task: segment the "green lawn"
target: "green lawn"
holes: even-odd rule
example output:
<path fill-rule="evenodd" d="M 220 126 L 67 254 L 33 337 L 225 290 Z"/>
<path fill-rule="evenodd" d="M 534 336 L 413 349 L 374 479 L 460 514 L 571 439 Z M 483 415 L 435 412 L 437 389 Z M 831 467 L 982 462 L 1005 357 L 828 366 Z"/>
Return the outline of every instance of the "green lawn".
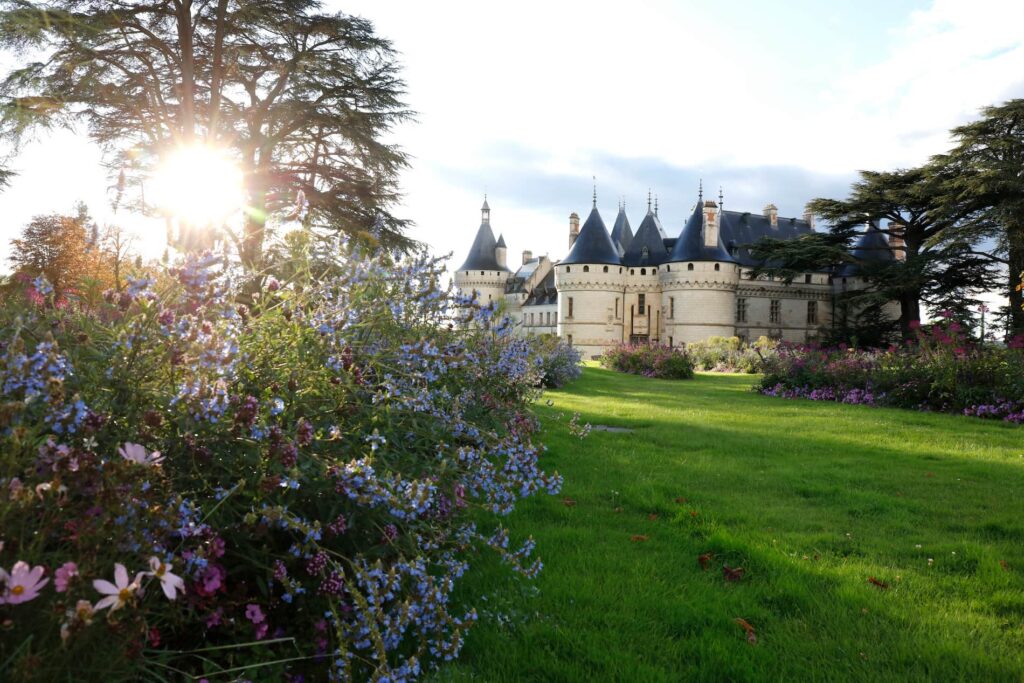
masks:
<path fill-rule="evenodd" d="M 1024 665 L 1024 428 L 960 417 L 762 397 L 750 392 L 751 376 L 699 375 L 692 381 L 672 382 L 627 376 L 589 366 L 579 382 L 547 395 L 555 405 L 538 407 L 549 449 L 542 462 L 565 475 L 563 495 L 526 500 L 508 520 L 514 539 L 533 534 L 546 567 L 535 583 L 514 579 L 498 565 L 485 562 L 465 580 L 467 595 L 487 595 L 460 660 L 434 677 L 446 681 L 920 680 L 1023 681 Z M 593 424 L 629 427 L 634 433 L 593 432 L 583 441 L 569 433 L 567 422 L 574 411 Z M 745 569 L 741 582 L 726 582 L 721 564 Z M 757 644 L 750 644 L 736 618 L 744 619 L 756 629 Z M 699 554 L 715 553 L 705 572 L 698 564 Z M 868 583 L 871 576 L 889 588 Z"/>

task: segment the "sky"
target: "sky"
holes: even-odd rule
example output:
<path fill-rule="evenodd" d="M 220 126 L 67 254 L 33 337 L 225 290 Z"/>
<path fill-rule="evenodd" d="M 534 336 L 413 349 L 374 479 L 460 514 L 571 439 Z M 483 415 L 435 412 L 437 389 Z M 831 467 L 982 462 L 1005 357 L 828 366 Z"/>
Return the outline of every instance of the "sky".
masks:
<path fill-rule="evenodd" d="M 418 116 L 392 133 L 412 159 L 402 179 L 405 200 L 398 213 L 416 222 L 409 235 L 444 253 L 453 252 L 453 269 L 464 259 L 480 221 L 479 207 L 486 191 L 495 228 L 508 242 L 510 266 L 518 264 L 523 249 L 560 259 L 567 250 L 569 212 L 588 212 L 595 177 L 599 208 L 609 227 L 623 198 L 634 229 L 642 219 L 649 190 L 658 197 L 662 222 L 669 234 L 681 230 L 702 178 L 706 193 L 717 196 L 720 186 L 728 209 L 756 211 L 773 201 L 783 216 L 800 216 L 807 201 L 817 196 L 844 197 L 858 169 L 884 170 L 913 166 L 949 148 L 949 128 L 976 118 L 979 108 L 1024 95 L 1024 2 L 1011 0 L 706 1 L 559 2 L 524 0 L 514 3 L 442 0 L 329 0 L 326 6 L 368 18 L 397 48 L 407 88 L 406 101 Z M 22 173 L 0 197 L 0 253 L 32 214 L 67 209 L 84 199 L 101 218 L 109 218 L 105 199 L 110 182 L 100 164 L 100 153 L 79 135 L 67 131 L 30 145 L 11 164 Z M 139 233 L 138 247 L 151 256 L 162 252 L 163 226 L 121 215 L 117 218 Z"/>

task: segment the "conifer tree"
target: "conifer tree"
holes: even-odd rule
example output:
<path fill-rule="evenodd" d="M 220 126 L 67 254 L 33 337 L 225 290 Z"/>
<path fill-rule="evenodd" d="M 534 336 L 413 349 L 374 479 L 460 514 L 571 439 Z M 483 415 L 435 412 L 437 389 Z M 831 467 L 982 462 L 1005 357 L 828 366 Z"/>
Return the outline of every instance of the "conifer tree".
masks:
<path fill-rule="evenodd" d="M 963 231 L 971 238 L 983 237 L 994 240 L 996 248 L 987 254 L 993 261 L 1006 266 L 1007 276 L 1001 287 L 1009 297 L 1010 307 L 1007 331 L 1010 336 L 1024 333 L 1024 295 L 1019 287 L 1024 269 L 1024 99 L 1014 99 L 982 110 L 982 119 L 952 130 L 956 145 L 948 154 L 935 157 L 932 164 L 945 168 L 948 180 L 945 184 L 944 203 L 955 211 L 965 206 L 973 211 L 973 222 Z"/>
<path fill-rule="evenodd" d="M 852 289 L 841 296 L 841 304 L 851 311 L 865 306 L 877 314 L 880 302 L 897 301 L 900 306 L 899 326 L 903 337 L 910 337 L 921 318 L 921 305 L 938 303 L 952 294 L 973 293 L 992 287 L 994 274 L 990 259 L 974 249 L 974 235 L 968 237 L 956 230 L 972 213 L 968 207 L 940 209 L 939 194 L 944 181 L 940 172 L 932 166 L 887 172 L 862 171 L 846 200 L 819 198 L 810 202 L 809 209 L 829 224 L 829 232 L 815 233 L 793 240 L 766 239 L 754 246 L 753 254 L 766 263 L 753 271 L 755 275 L 772 274 L 790 282 L 799 273 L 828 268 L 837 272 L 846 264 L 856 264 L 858 275 L 869 283 L 869 289 Z M 858 255 L 853 253 L 856 242 L 868 230 L 876 230 L 887 237 L 896 259 L 870 253 Z"/>
<path fill-rule="evenodd" d="M 125 170 L 134 188 L 172 148 L 199 142 L 230 149 L 243 171 L 247 206 L 241 252 L 249 266 L 258 265 L 267 218 L 302 203 L 298 214 L 307 225 L 340 231 L 401 248 L 411 243 L 403 234 L 406 222 L 390 213 L 398 196 L 397 175 L 406 164 L 406 154 L 385 139 L 395 125 L 411 116 L 401 100 L 403 90 L 394 51 L 366 19 L 323 11 L 317 0 L 52 0 L 48 2 L 0 0 L 0 47 L 14 52 L 21 65 L 8 71 L 0 86 L 0 138 L 16 143 L 38 129 L 83 124 L 94 141 L 103 146 L 112 171 Z"/>

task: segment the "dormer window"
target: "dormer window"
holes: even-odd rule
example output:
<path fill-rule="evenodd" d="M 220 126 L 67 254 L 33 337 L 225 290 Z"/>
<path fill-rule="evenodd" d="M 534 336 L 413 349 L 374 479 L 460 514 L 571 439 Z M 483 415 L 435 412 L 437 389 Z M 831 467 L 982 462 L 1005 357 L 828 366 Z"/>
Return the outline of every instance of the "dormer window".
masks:
<path fill-rule="evenodd" d="M 649 255 L 649 248 L 646 246 L 644 246 L 641 251 L 642 255 L 643 258 L 647 258 Z"/>

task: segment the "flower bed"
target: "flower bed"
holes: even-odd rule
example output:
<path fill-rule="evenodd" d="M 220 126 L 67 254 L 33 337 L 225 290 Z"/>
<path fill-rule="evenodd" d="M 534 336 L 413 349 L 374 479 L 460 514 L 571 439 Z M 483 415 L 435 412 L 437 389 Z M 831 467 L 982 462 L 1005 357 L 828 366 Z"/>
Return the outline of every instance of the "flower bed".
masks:
<path fill-rule="evenodd" d="M 556 335 L 543 335 L 532 338 L 535 351 L 539 359 L 542 382 L 545 387 L 554 388 L 562 387 L 569 382 L 579 378 L 582 373 L 582 356 L 576 348 L 562 341 Z"/>
<path fill-rule="evenodd" d="M 883 350 L 858 350 L 844 347 L 822 348 L 784 346 L 766 362 L 759 392 L 771 396 L 897 407 L 917 410 L 951 412 L 1018 423 L 1024 422 L 1024 349 L 972 345 L 955 321 L 920 329 L 915 343 Z"/>
<path fill-rule="evenodd" d="M 617 345 L 604 353 L 600 359 L 601 366 L 615 370 L 654 378 L 671 379 L 691 379 L 694 375 L 694 362 L 684 349 L 658 345 L 636 344 Z"/>
<path fill-rule="evenodd" d="M 704 341 L 690 343 L 686 344 L 686 352 L 693 358 L 696 368 L 707 371 L 745 373 L 752 374 L 760 372 L 764 360 L 775 353 L 778 343 L 764 336 L 749 344 L 737 337 L 727 337 L 713 336 Z"/>
<path fill-rule="evenodd" d="M 476 612 L 450 598 L 476 551 L 489 547 L 528 577 L 540 570 L 530 539 L 516 548 L 500 525 L 474 525 L 510 512 L 521 497 L 560 490 L 560 477 L 539 469 L 536 421 L 527 410 L 541 378 L 537 353 L 489 308 L 458 300 L 439 285 L 444 272 L 436 260 L 333 256 L 320 273 L 282 284 L 270 277 L 261 287 L 238 277 L 222 258 L 207 253 L 163 273 L 141 276 L 99 305 L 30 303 L 0 313 L 0 680 L 62 680 L 71 672 L 85 680 L 175 679 L 219 674 L 250 680 L 409 680 L 434 662 L 455 658 Z"/>

